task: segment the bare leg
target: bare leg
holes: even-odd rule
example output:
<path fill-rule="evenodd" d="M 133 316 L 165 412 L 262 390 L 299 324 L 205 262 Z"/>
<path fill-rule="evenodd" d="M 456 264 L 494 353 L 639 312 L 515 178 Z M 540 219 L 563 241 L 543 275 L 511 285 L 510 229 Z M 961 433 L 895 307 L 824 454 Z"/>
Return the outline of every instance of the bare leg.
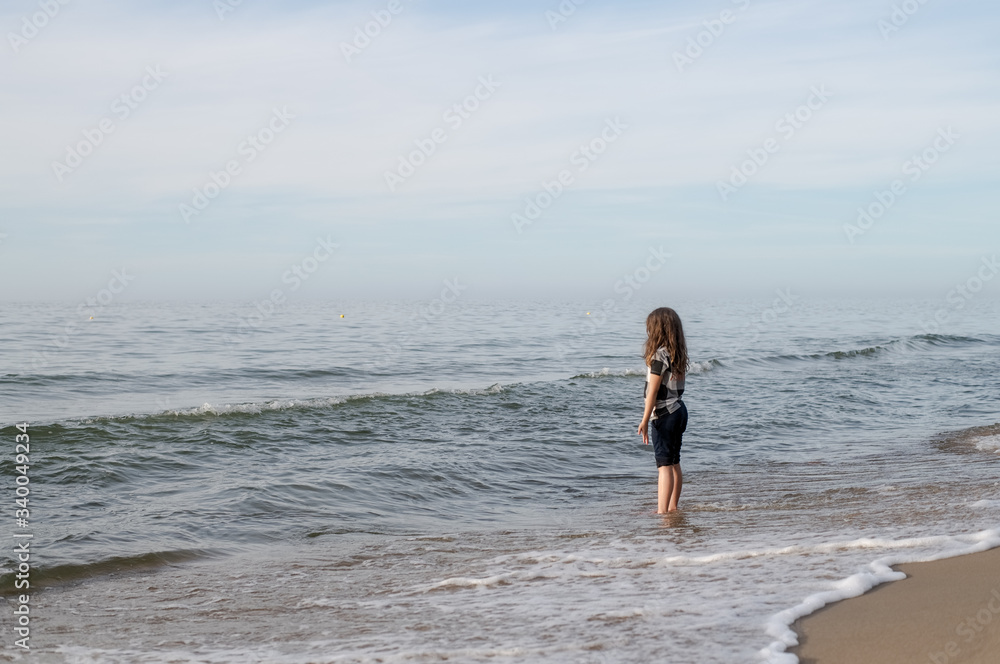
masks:
<path fill-rule="evenodd" d="M 668 467 L 671 473 L 670 492 L 668 511 L 672 512 L 677 510 L 683 483 L 683 477 L 680 465 L 679 463 Z"/>
<path fill-rule="evenodd" d="M 674 490 L 673 485 L 673 474 L 671 470 L 672 466 L 660 466 L 658 469 L 658 493 L 657 514 L 665 514 L 668 510 L 668 503 Z"/>

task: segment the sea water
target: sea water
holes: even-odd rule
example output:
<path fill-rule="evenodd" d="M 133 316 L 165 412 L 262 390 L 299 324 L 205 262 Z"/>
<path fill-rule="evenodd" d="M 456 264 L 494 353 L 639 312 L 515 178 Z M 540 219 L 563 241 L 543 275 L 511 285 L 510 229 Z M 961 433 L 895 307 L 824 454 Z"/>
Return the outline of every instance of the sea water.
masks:
<path fill-rule="evenodd" d="M 897 576 L 888 565 L 983 549 L 1000 544 L 1000 303 L 982 298 L 932 324 L 944 301 L 813 300 L 786 296 L 784 301 L 678 301 L 692 356 L 684 399 L 691 414 L 681 457 L 685 482 L 680 514 L 656 516 L 656 463 L 636 432 L 642 410 L 644 317 L 658 303 L 618 302 L 610 311 L 572 302 L 342 302 L 289 304 L 269 313 L 244 304 L 125 304 L 103 308 L 94 319 L 81 319 L 72 305 L 4 304 L 0 366 L 4 482 L 13 489 L 15 423 L 27 422 L 30 436 L 32 662 L 718 662 L 793 661 L 791 621 L 817 607 Z M 9 609 L 0 618 L 5 639 L 0 659 L 29 661 L 13 643 L 13 546 L 2 557 Z M 14 492 L 8 491 L 9 535 L 14 535 Z"/>

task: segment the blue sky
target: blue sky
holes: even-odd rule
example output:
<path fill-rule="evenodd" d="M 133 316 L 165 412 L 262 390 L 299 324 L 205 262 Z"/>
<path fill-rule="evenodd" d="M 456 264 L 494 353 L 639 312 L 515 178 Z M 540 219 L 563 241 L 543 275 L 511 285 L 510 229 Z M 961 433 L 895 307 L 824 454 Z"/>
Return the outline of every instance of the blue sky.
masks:
<path fill-rule="evenodd" d="M 80 301 L 103 287 L 117 268 L 135 275 L 120 299 L 260 299 L 282 284 L 282 274 L 313 254 L 319 236 L 340 246 L 294 294 L 303 298 L 433 298 L 445 279 L 460 278 L 470 296 L 608 298 L 616 281 L 642 267 L 651 248 L 664 248 L 672 257 L 646 289 L 655 296 L 762 295 L 784 287 L 800 293 L 943 295 L 1000 249 L 996 195 L 1000 158 L 1000 49 L 995 38 L 1000 10 L 985 2 L 910 1 L 889 33 L 895 3 L 870 1 L 567 2 L 557 23 L 560 2 L 445 2 L 401 0 L 391 16 L 388 2 L 242 2 L 220 16 L 213 0 L 138 3 L 73 0 L 25 34 L 24 21 L 42 11 L 38 0 L 5 2 L 0 11 L 0 121 L 0 284 L 0 299 Z M 524 213 L 563 172 L 570 181 L 537 219 L 517 231 L 511 215 Z M 238 171 L 205 209 L 185 220 L 181 205 L 191 206 L 230 161 Z M 844 232 L 861 207 L 877 206 L 898 179 L 901 189 L 863 233 Z M 375 17 L 392 18 L 348 58 L 343 50 Z M 398 172 L 400 158 L 422 162 L 390 191 L 385 172 Z M 718 186 L 742 166 L 753 173 L 723 199 Z M 100 141 L 67 173 L 68 151 Z M 259 150 L 245 142 L 251 134 L 273 139 Z M 926 153 L 935 162 L 914 168 L 912 158 Z M 580 158 L 587 143 L 602 153 Z M 410 157 L 420 143 L 434 152 Z M 983 292 L 997 294 L 998 279 Z"/>

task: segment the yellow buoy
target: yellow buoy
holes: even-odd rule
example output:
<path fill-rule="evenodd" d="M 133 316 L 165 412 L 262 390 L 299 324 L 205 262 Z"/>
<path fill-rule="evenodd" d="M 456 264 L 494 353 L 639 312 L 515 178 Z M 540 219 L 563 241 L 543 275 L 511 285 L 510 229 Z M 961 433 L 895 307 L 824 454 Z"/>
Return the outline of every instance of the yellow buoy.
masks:
<path fill-rule="evenodd" d="M 342 314 L 341 313 L 340 318 L 344 318 L 345 316 L 346 315 Z"/>
<path fill-rule="evenodd" d="M 88 319 L 92 320 L 95 318 L 92 316 Z"/>
<path fill-rule="evenodd" d="M 589 315 L 587 316 L 591 315 L 590 312 L 586 312 L 586 315 Z"/>

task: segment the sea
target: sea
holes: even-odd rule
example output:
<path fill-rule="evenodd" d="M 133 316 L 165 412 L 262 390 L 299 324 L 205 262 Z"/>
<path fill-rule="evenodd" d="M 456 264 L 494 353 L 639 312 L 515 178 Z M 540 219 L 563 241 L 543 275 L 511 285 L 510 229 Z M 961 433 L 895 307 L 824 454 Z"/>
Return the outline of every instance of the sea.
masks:
<path fill-rule="evenodd" d="M 483 300 L 245 303 L 2 304 L 0 335 L 0 429 L 7 543 L 0 553 L 4 607 L 0 607 L 0 661 L 95 663 L 609 663 L 647 661 L 708 664 L 795 662 L 793 621 L 820 607 L 900 576 L 891 565 L 956 555 L 1000 546 L 1000 302 L 983 295 L 966 300 L 809 297 L 786 290 L 751 299 L 561 301 Z M 684 322 L 691 360 L 684 399 L 690 414 L 681 454 L 685 486 L 678 514 L 656 515 L 656 462 L 636 431 L 642 413 L 644 319 L 656 306 L 673 306 Z M 16 644 L 23 594 L 30 609 L 30 651 Z M 30 555 L 26 574 L 14 548 L 27 542 Z"/>

